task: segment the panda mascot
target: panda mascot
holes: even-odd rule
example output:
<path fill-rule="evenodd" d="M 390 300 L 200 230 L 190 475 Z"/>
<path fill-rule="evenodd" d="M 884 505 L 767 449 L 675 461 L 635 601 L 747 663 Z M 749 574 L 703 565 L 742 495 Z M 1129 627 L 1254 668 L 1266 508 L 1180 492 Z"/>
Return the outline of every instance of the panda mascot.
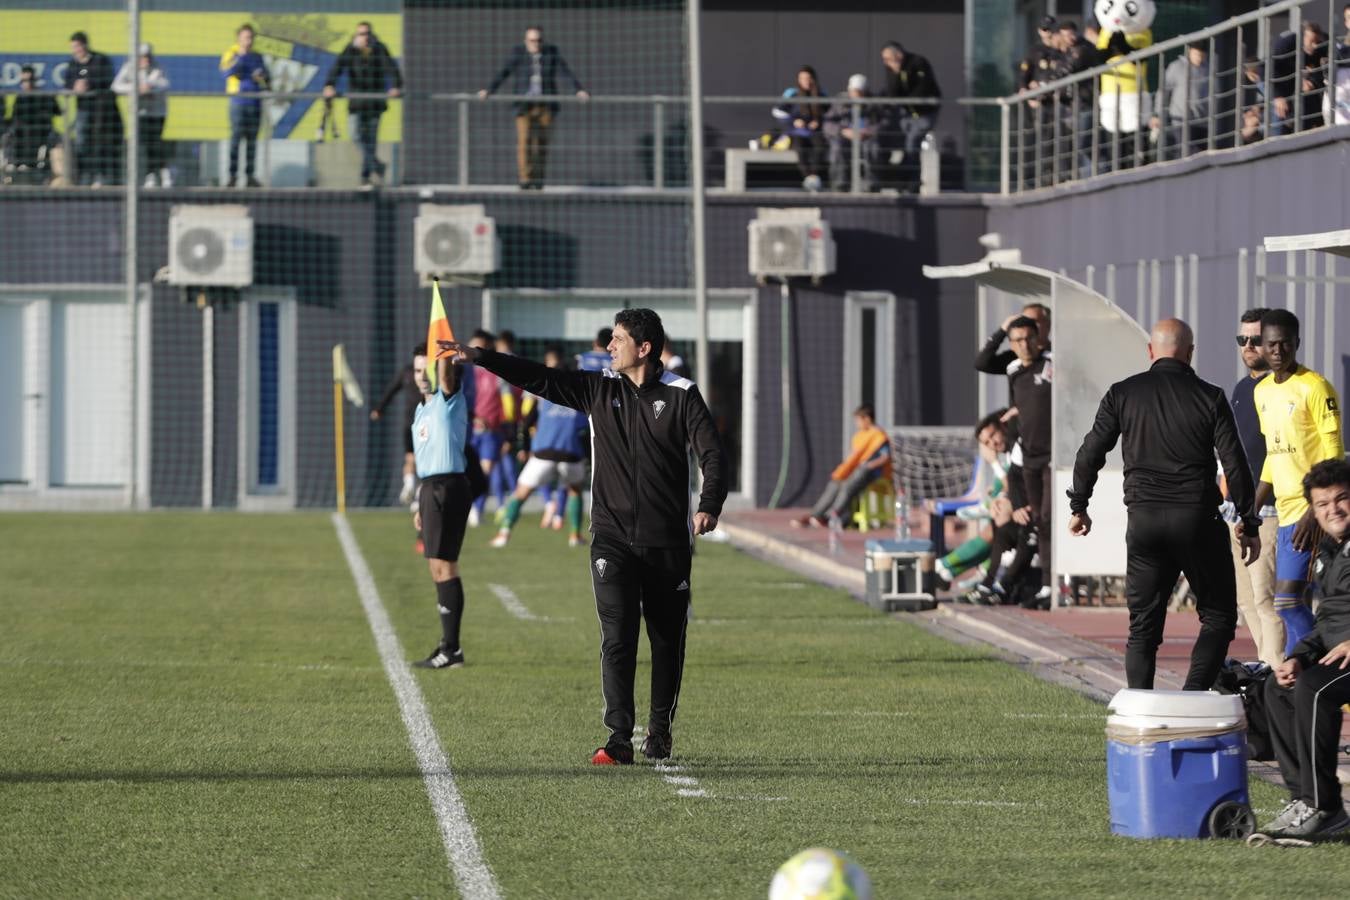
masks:
<path fill-rule="evenodd" d="M 1109 134 L 1132 134 L 1149 120 L 1152 105 L 1147 83 L 1147 64 L 1130 62 L 1121 64 L 1101 76 L 1098 106 L 1100 126 Z M 1100 29 L 1097 45 L 1103 64 L 1109 64 L 1115 59 L 1150 46 L 1152 42 L 1151 26 L 1156 16 L 1155 0 L 1095 0 L 1094 11 Z"/>

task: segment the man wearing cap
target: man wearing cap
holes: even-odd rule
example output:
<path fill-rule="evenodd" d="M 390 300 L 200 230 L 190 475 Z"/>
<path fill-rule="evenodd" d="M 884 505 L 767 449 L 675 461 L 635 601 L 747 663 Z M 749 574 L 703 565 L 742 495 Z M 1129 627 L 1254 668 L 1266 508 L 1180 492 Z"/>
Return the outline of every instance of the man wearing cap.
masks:
<path fill-rule="evenodd" d="M 875 161 L 878 107 L 856 104 L 851 101 L 870 97 L 867 78 L 864 74 L 856 73 L 849 77 L 846 92 L 838 96 L 825 117 L 823 129 L 829 143 L 829 168 L 832 191 L 847 191 L 851 183 L 852 144 L 858 142 L 861 165 L 858 190 L 871 190 L 873 186 L 871 169 Z"/>

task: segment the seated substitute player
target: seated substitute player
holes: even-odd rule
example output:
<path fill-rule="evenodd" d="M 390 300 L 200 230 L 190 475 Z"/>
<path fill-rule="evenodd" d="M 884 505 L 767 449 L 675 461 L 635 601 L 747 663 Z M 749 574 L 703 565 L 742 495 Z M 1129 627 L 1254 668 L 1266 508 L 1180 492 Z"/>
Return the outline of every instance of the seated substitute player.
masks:
<path fill-rule="evenodd" d="M 855 432 L 850 455 L 835 468 L 828 483 L 812 509 L 806 515 L 790 520 L 793 526 L 826 526 L 831 517 L 840 518 L 854 500 L 875 481 L 891 477 L 890 441 L 885 432 L 876 425 L 873 407 L 864 403 L 854 411 Z"/>
<path fill-rule="evenodd" d="M 569 547 L 581 546 L 582 492 L 585 482 L 585 460 L 581 436 L 587 424 L 585 415 L 579 411 L 546 399 L 527 396 L 524 405 L 534 400 L 536 426 L 531 443 L 530 456 L 518 478 L 516 487 L 506 507 L 502 523 L 490 546 L 497 548 L 505 547 L 509 541 L 511 532 L 519 518 L 521 507 L 535 489 L 552 482 L 556 475 L 559 480 L 559 492 L 566 491 L 565 514 L 569 536 Z M 562 368 L 562 351 L 554 346 L 545 351 L 545 366 L 556 370 Z"/>
<path fill-rule="evenodd" d="M 693 535 L 714 531 L 727 492 L 724 455 L 709 410 L 693 382 L 662 370 L 659 358 L 666 336 L 659 316 L 651 309 L 631 308 L 618 311 L 609 348 L 612 366 L 604 372 L 567 372 L 512 356 L 450 342 L 439 344 L 533 394 L 587 413 L 591 420 L 593 453 L 591 576 L 602 633 L 602 687 L 609 740 L 590 757 L 595 765 L 632 764 L 635 715 L 633 694 L 640 621 L 645 619 L 651 651 L 650 711 L 642 753 L 649 759 L 668 759 L 672 752 L 672 727 L 680 692 L 689 609 Z M 704 477 L 696 512 L 690 509 L 688 447 L 692 446 Z"/>
<path fill-rule="evenodd" d="M 1316 464 L 1304 480 L 1304 494 L 1323 533 L 1315 568 L 1318 604 L 1315 624 L 1266 682 L 1266 706 L 1273 747 L 1292 799 L 1262 832 L 1297 837 L 1324 836 L 1350 829 L 1337 776 L 1337 753 L 1342 724 L 1342 705 L 1350 701 L 1350 463 L 1337 458 Z"/>
<path fill-rule="evenodd" d="M 459 384 L 462 371 L 448 354 L 436 362 L 436 386 L 429 379 L 426 355 L 414 357 L 414 372 L 425 398 L 416 410 L 412 430 L 417 473 L 421 483 L 414 525 L 419 531 L 437 596 L 437 605 L 442 627 L 442 640 L 428 657 L 415 663 L 417 667 L 437 669 L 462 667 L 465 661 L 460 642 L 460 629 L 465 599 L 458 563 L 472 497 L 466 470 L 465 448 L 468 423 L 467 401 Z"/>
<path fill-rule="evenodd" d="M 1303 491 L 1303 479 L 1317 462 L 1344 457 L 1340 409 L 1334 386 L 1321 375 L 1299 364 L 1295 357 L 1300 345 L 1298 318 L 1288 310 L 1270 310 L 1261 318 L 1261 349 L 1272 373 L 1254 386 L 1253 399 L 1266 443 L 1266 455 L 1256 492 L 1255 509 L 1259 509 L 1274 498 L 1279 524 L 1276 543 L 1274 605 L 1285 626 L 1286 640 L 1284 651 L 1286 655 L 1313 626 L 1313 613 L 1304 600 L 1313 552 L 1319 538 L 1316 522 Z"/>

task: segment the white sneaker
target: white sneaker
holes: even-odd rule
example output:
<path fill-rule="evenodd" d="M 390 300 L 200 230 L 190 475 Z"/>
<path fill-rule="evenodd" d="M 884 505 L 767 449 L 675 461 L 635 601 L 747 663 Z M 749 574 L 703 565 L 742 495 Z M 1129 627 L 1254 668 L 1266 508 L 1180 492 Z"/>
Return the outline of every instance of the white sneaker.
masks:
<path fill-rule="evenodd" d="M 934 562 L 935 572 L 940 579 L 950 584 L 955 580 L 955 576 L 951 569 L 941 557 Z"/>
<path fill-rule="evenodd" d="M 155 173 L 151 172 L 146 175 L 143 183 L 143 187 L 148 188 L 158 187 L 158 179 Z"/>
<path fill-rule="evenodd" d="M 803 179 L 802 188 L 809 192 L 817 192 L 821 190 L 822 186 L 822 180 L 818 175 L 812 174 Z"/>
<path fill-rule="evenodd" d="M 173 176 L 170 168 L 166 167 L 160 170 L 160 186 L 167 188 L 173 186 Z"/>
<path fill-rule="evenodd" d="M 508 530 L 503 529 L 498 532 L 490 542 L 490 547 L 495 548 L 504 548 L 509 543 L 510 533 Z"/>
<path fill-rule="evenodd" d="M 471 506 L 469 511 L 467 523 L 471 527 L 478 527 L 480 523 L 480 515 L 477 506 Z"/>

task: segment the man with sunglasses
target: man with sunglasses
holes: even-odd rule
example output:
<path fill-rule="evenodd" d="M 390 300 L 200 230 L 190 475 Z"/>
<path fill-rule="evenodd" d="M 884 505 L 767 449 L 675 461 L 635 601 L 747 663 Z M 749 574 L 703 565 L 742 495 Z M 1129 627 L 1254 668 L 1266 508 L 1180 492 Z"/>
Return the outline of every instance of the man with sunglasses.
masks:
<path fill-rule="evenodd" d="M 1274 602 L 1275 552 L 1264 553 L 1250 566 L 1243 563 L 1243 549 L 1236 525 L 1239 520 L 1230 494 L 1223 509 L 1232 531 L 1231 543 L 1236 578 L 1237 602 L 1256 645 L 1259 659 L 1273 667 L 1283 661 L 1285 641 L 1283 622 L 1276 612 Z M 1269 375 L 1269 367 L 1261 350 L 1261 318 L 1269 311 L 1265 308 L 1255 308 L 1242 313 L 1237 338 L 1241 360 L 1248 372 L 1233 388 L 1230 401 L 1239 435 L 1255 485 L 1259 481 L 1266 454 L 1266 447 L 1254 399 L 1255 386 Z M 1268 504 L 1256 511 L 1261 520 L 1259 535 L 1263 546 L 1273 549 L 1276 544 L 1278 523 L 1275 506 Z"/>
<path fill-rule="evenodd" d="M 1312 553 L 1322 535 L 1303 490 L 1303 480 L 1319 461 L 1344 458 L 1339 398 L 1333 385 L 1323 376 L 1298 363 L 1295 356 L 1300 345 L 1298 317 L 1287 310 L 1274 309 L 1264 314 L 1260 320 L 1262 353 L 1272 375 L 1256 384 L 1253 395 L 1265 441 L 1266 453 L 1257 488 L 1255 507 L 1259 508 L 1274 500 L 1278 513 L 1275 567 L 1274 607 L 1285 625 L 1285 656 L 1315 625 L 1313 615 L 1304 598 L 1308 584 Z"/>
<path fill-rule="evenodd" d="M 403 84 L 398 66 L 386 47 L 373 33 L 370 23 L 362 20 L 357 26 L 353 39 L 340 55 L 328 74 L 323 91 L 325 102 L 337 96 L 337 82 L 345 73 L 349 93 L 386 95 L 392 99 L 400 96 Z M 378 124 L 388 105 L 384 99 L 375 97 L 349 100 L 348 110 L 357 120 L 356 136 L 362 151 L 361 183 L 364 187 L 382 183 L 387 166 L 377 158 Z"/>

